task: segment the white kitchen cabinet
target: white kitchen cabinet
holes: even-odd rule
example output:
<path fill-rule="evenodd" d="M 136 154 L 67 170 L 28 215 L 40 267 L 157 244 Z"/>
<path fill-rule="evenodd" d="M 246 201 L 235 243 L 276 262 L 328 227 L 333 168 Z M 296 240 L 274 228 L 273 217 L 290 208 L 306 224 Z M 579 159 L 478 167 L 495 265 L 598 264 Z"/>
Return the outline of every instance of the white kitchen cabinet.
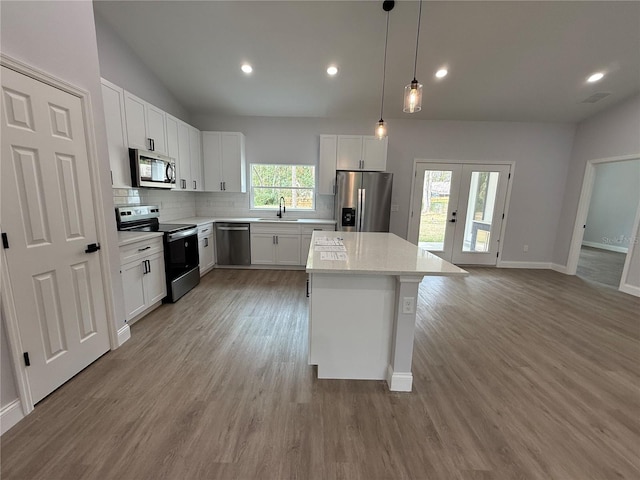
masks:
<path fill-rule="evenodd" d="M 382 171 L 386 170 L 388 138 L 379 139 L 374 136 L 342 135 L 337 135 L 336 162 L 336 170 L 365 170 Z"/>
<path fill-rule="evenodd" d="M 194 127 L 189 127 L 190 162 L 191 184 L 190 189 L 193 191 L 204 191 L 203 174 L 202 149 L 201 132 Z"/>
<path fill-rule="evenodd" d="M 264 222 L 251 224 L 251 263 L 259 265 L 300 265 L 300 233 L 299 226 L 294 224 L 287 224 L 269 223 Z"/>
<path fill-rule="evenodd" d="M 166 127 L 165 112 L 124 90 L 124 101 L 126 122 L 127 140 L 128 147 L 133 148 L 154 151 L 167 155 Z"/>
<path fill-rule="evenodd" d="M 245 136 L 239 132 L 215 132 L 207 131 L 202 133 L 202 143 L 205 191 L 246 193 L 246 175 Z"/>
<path fill-rule="evenodd" d="M 337 155 L 337 135 L 320 135 L 319 159 L 318 168 L 318 194 L 335 195 L 335 190 L 336 167 Z"/>
<path fill-rule="evenodd" d="M 203 275 L 213 268 L 215 264 L 215 237 L 213 227 L 213 223 L 198 225 L 199 258 L 200 266 L 200 275 Z"/>
<path fill-rule="evenodd" d="M 124 90 L 116 85 L 104 79 L 101 79 L 101 87 L 103 100 L 110 166 L 113 187 L 122 187 L 129 188 L 132 186 L 130 165 L 128 149 L 124 101 Z"/>
<path fill-rule="evenodd" d="M 141 317 L 145 313 L 158 306 L 160 301 L 166 296 L 166 284 L 163 243 L 161 237 L 156 237 L 152 239 L 136 242 L 120 248 L 121 266 L 120 270 L 123 284 L 126 320 L 131 323 Z"/>
<path fill-rule="evenodd" d="M 191 127 L 187 124 L 179 120 L 178 125 L 178 157 L 176 160 L 176 190 L 190 190 L 193 184 L 191 178 L 191 166 L 190 143 L 190 137 L 189 133 Z"/>

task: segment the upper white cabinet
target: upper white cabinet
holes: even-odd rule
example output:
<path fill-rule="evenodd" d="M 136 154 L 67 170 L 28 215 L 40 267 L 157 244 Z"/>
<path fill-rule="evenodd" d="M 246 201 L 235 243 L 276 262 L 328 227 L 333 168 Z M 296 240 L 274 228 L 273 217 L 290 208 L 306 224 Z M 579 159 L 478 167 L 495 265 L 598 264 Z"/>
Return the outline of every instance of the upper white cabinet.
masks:
<path fill-rule="evenodd" d="M 197 129 L 193 127 L 189 127 L 190 160 L 191 183 L 190 188 L 193 191 L 204 191 L 203 172 L 202 147 L 201 132 Z"/>
<path fill-rule="evenodd" d="M 124 90 L 124 100 L 127 132 L 128 146 L 132 148 L 155 151 L 167 155 L 167 150 L 165 112 L 159 109 L 130 93 Z"/>
<path fill-rule="evenodd" d="M 337 159 L 337 135 L 320 135 L 319 165 L 318 168 L 318 193 L 331 195 L 335 194 L 336 163 Z"/>
<path fill-rule="evenodd" d="M 379 139 L 374 136 L 337 135 L 337 153 L 336 166 L 337 170 L 367 170 L 382 171 L 386 169 L 388 138 Z"/>
<path fill-rule="evenodd" d="M 191 166 L 190 143 L 190 126 L 184 122 L 178 121 L 178 156 L 176 159 L 176 190 L 190 190 L 193 184 L 191 178 Z"/>
<path fill-rule="evenodd" d="M 245 147 L 245 136 L 239 132 L 213 132 L 207 131 L 202 133 L 203 164 L 204 170 L 204 183 L 206 191 L 238 192 L 246 193 L 246 170 Z"/>
<path fill-rule="evenodd" d="M 128 150 L 124 102 L 124 90 L 102 78 L 101 81 L 101 87 L 104 107 L 109 156 L 113 187 L 131 187 L 131 174 Z"/>

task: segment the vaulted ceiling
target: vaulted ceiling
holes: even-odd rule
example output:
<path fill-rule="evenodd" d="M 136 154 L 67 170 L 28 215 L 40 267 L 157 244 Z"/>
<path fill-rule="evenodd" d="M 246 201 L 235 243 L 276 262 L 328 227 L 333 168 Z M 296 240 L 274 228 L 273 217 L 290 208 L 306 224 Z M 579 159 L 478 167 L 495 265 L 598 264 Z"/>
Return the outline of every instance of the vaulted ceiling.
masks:
<path fill-rule="evenodd" d="M 412 80 L 419 2 L 399 1 L 390 13 L 384 108 L 384 118 L 406 118 L 468 120 L 577 122 L 640 91 L 640 2 L 597 2 L 569 1 L 557 2 L 423 1 L 416 77 L 424 86 L 423 111 L 410 115 L 402 112 L 403 87 Z M 95 12 L 119 35 L 189 111 L 229 115 L 376 118 L 380 115 L 386 17 L 381 1 L 94 1 Z M 585 79 L 597 70 L 607 74 L 600 82 L 589 84 Z M 594 104 L 582 102 L 596 93 L 610 94 Z M 435 71 L 445 65 L 450 73 L 441 80 L 434 78 Z M 328 64 L 338 65 L 339 72 L 334 78 L 326 74 Z M 255 68 L 249 76 L 239 70 L 244 61 Z"/>

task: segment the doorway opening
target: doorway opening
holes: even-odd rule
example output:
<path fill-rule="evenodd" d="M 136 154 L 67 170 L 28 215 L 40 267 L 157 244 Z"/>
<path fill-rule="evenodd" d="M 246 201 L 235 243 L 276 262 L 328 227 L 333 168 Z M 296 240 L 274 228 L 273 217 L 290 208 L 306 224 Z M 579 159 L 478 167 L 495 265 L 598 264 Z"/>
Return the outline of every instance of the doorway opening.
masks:
<path fill-rule="evenodd" d="M 617 288 L 621 283 L 626 259 L 633 237 L 634 220 L 640 200 L 640 159 L 596 164 L 593 169 L 594 176 L 590 200 L 577 264 L 576 275 L 584 279 Z"/>

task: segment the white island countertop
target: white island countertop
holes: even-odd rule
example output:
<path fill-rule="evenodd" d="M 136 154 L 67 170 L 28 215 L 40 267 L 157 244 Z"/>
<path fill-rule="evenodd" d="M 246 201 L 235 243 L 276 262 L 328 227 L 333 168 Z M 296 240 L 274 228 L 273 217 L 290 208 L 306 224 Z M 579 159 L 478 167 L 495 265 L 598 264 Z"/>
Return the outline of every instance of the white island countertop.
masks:
<path fill-rule="evenodd" d="M 457 275 L 468 275 L 466 271 L 403 239 L 394 234 L 373 232 L 315 231 L 313 235 L 306 266 L 306 272 L 313 273 L 387 275 L 446 276 Z M 334 246 L 321 245 L 333 242 L 344 245 L 344 251 L 330 251 L 341 249 L 340 245 Z M 333 256 L 340 259 L 331 259 Z"/>

